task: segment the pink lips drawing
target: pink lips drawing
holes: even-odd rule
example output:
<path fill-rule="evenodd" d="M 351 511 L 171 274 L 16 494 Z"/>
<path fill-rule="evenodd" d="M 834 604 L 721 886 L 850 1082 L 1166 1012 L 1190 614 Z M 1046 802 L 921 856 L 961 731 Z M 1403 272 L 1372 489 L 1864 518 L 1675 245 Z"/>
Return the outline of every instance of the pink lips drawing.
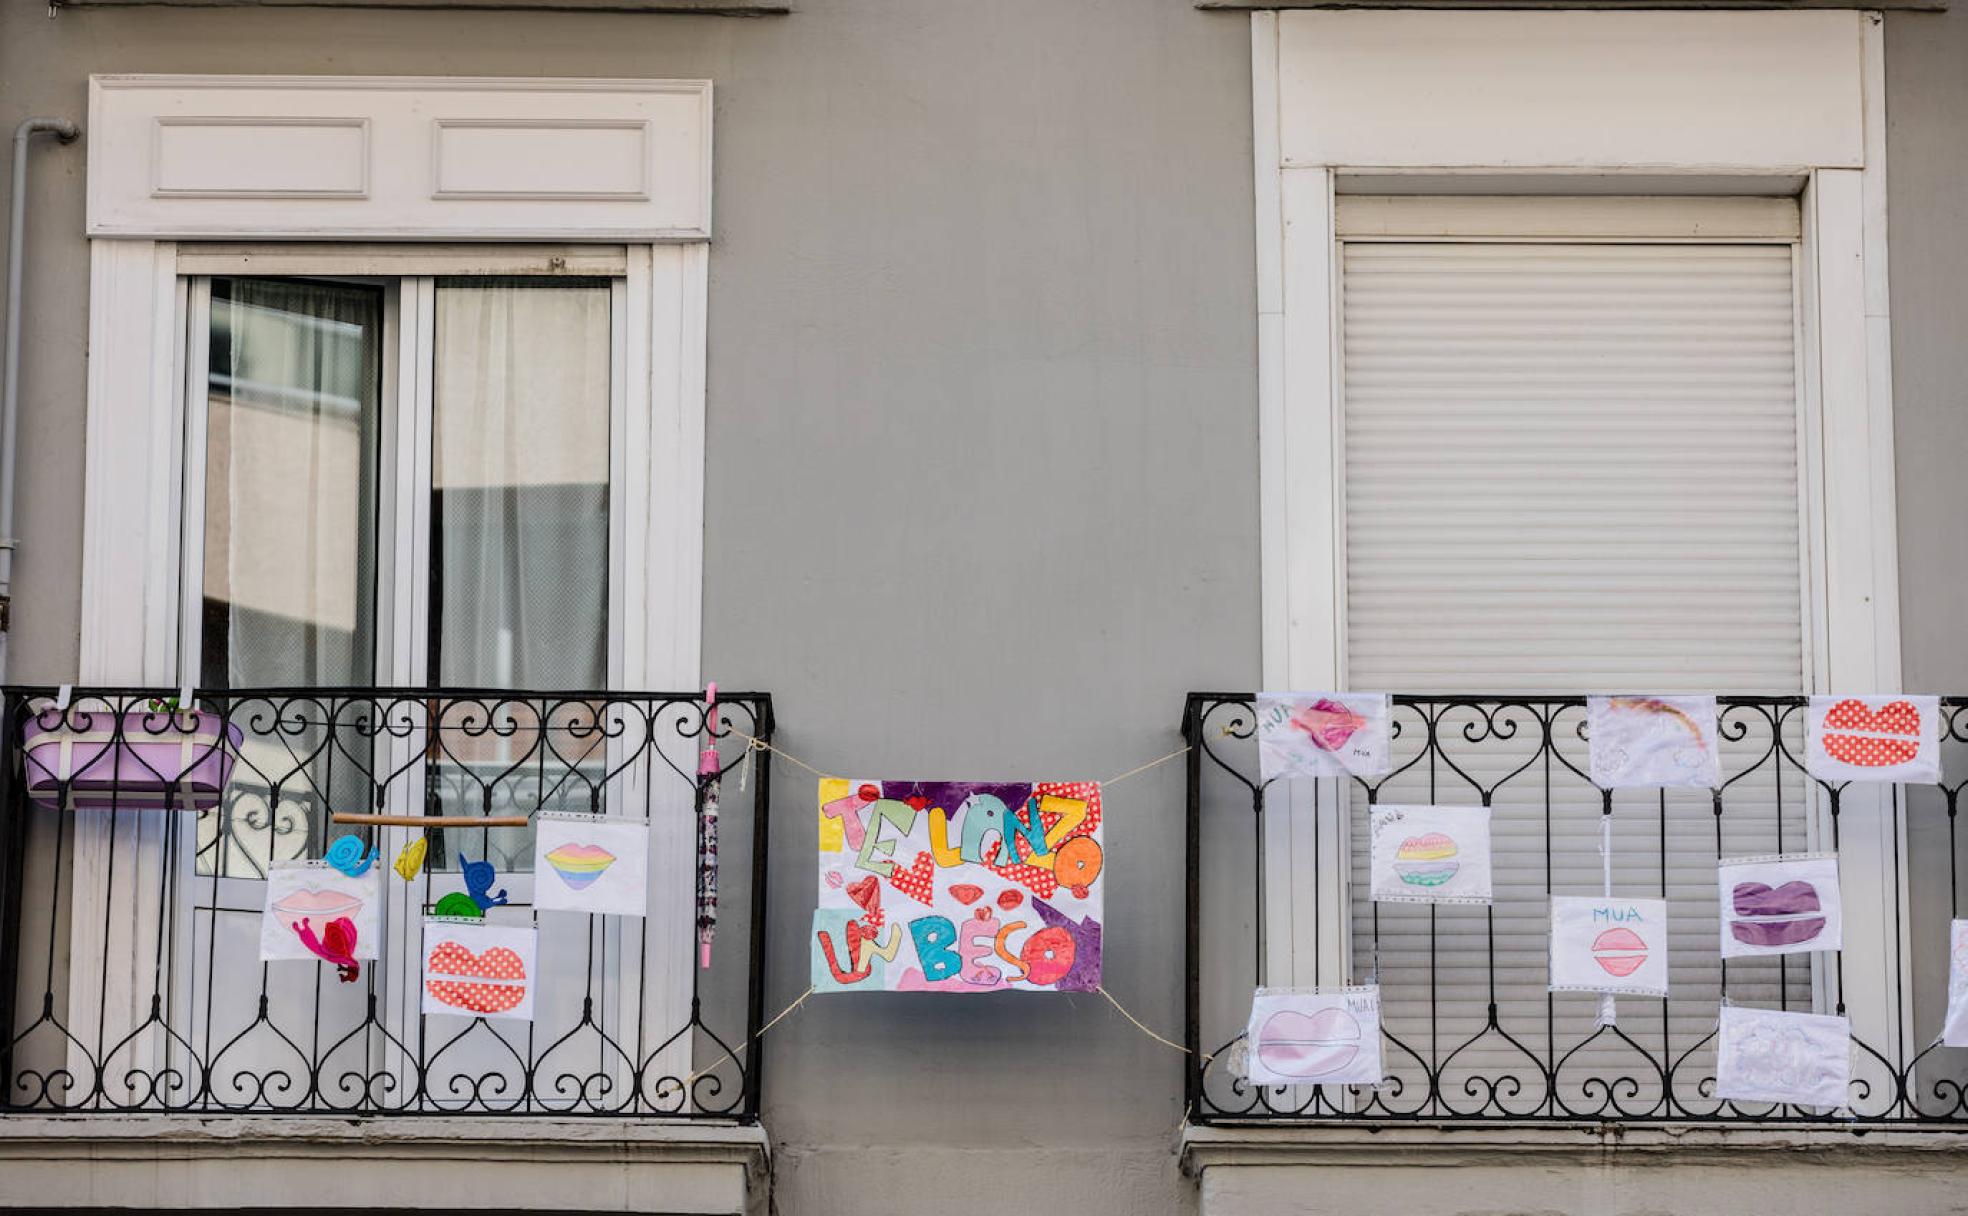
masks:
<path fill-rule="evenodd" d="M 302 917 L 312 918 L 316 923 L 325 924 L 339 917 L 352 917 L 361 909 L 363 901 L 359 898 L 338 890 L 318 888 L 308 888 L 292 892 L 272 904 L 271 909 L 279 923 L 291 933 Z"/>
<path fill-rule="evenodd" d="M 1357 1020 L 1344 1010 L 1329 1007 L 1308 1015 L 1290 1010 L 1274 1013 L 1260 1028 L 1256 1050 L 1261 1061 L 1273 1074 L 1309 1080 L 1339 1072 L 1352 1062 L 1359 1052 L 1361 1029 Z"/>
<path fill-rule="evenodd" d="M 1295 713 L 1290 720 L 1291 726 L 1305 733 L 1320 750 L 1338 751 L 1352 735 L 1368 722 L 1365 718 L 1350 711 L 1344 704 L 1328 699 L 1322 699 Z"/>
<path fill-rule="evenodd" d="M 1737 941 L 1753 946 L 1768 947 L 1803 944 L 1816 938 L 1826 927 L 1818 893 L 1812 884 L 1803 880 L 1794 880 L 1773 888 L 1761 882 L 1742 882 L 1733 889 L 1732 900 L 1736 919 L 1730 922 L 1731 933 Z"/>

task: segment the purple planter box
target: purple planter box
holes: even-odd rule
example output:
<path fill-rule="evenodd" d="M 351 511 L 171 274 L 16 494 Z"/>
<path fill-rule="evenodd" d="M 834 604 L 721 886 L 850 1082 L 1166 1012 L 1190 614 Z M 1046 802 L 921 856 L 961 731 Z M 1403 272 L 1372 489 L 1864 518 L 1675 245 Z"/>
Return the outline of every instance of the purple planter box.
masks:
<path fill-rule="evenodd" d="M 23 759 L 28 796 L 38 805 L 50 808 L 69 810 L 202 810 L 217 806 L 235 763 L 243 735 L 237 726 L 223 727 L 217 714 L 195 711 L 83 709 L 45 707 L 22 727 Z"/>

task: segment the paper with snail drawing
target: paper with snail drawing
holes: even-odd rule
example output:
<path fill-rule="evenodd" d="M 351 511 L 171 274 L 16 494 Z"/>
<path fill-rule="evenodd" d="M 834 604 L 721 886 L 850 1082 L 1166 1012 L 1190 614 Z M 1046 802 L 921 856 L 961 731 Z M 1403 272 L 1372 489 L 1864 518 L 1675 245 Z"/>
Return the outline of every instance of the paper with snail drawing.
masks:
<path fill-rule="evenodd" d="M 1719 1012 L 1715 1097 L 1739 1101 L 1784 1103 L 1823 1108 L 1839 1108 L 1848 1102 L 1851 1067 L 1851 1038 L 1848 1018 L 1724 1005 Z"/>
<path fill-rule="evenodd" d="M 379 959 L 381 886 L 381 868 L 372 865 L 361 877 L 351 878 L 319 860 L 275 861 L 268 867 L 260 944 L 261 961 L 318 960 L 319 955 L 304 944 L 303 927 L 320 940 L 332 921 L 347 918 L 356 933 L 352 958 L 367 960 Z"/>
<path fill-rule="evenodd" d="M 1492 901 L 1490 811 L 1483 807 L 1389 805 L 1375 807 L 1371 817 L 1371 890 L 1374 901 L 1455 904 L 1488 904 Z"/>

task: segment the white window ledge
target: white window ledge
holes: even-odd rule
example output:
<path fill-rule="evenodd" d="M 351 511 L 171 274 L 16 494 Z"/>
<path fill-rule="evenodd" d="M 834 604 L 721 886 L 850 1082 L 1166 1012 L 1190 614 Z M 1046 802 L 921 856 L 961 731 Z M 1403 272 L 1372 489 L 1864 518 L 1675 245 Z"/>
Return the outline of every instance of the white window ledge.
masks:
<path fill-rule="evenodd" d="M 1183 1172 L 1200 1183 L 1200 1216 L 1302 1212 L 1308 1196 L 1319 1196 L 1320 1211 L 1400 1211 L 1414 1216 L 1474 1212 L 1561 1211 L 1587 1216 L 1644 1210 L 1650 1213 L 1877 1211 L 1878 1196 L 1891 1195 L 1893 1212 L 1951 1210 L 1968 1181 L 1968 1133 L 1862 1129 L 1765 1129 L 1692 1125 L 1444 1126 L 1379 1125 L 1274 1128 L 1184 1127 L 1178 1143 Z"/>
<path fill-rule="evenodd" d="M 566 1210 L 574 1196 L 585 1210 L 738 1215 L 761 1206 L 769 1152 L 768 1137 L 758 1125 L 666 1123 L 648 1120 L 458 1117 L 344 1119 L 310 1116 L 93 1115 L 64 1117 L 0 1116 L 0 1207 L 165 1209 L 274 1208 Z"/>

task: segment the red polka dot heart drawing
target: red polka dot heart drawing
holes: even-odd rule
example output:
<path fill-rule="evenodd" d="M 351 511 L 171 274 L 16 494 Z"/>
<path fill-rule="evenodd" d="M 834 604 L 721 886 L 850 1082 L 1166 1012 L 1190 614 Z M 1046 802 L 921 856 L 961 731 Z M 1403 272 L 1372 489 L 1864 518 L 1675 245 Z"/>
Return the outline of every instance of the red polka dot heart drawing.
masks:
<path fill-rule="evenodd" d="M 1920 750 L 1921 720 L 1918 708 L 1906 701 L 1894 701 L 1874 711 L 1859 699 L 1846 699 L 1833 705 L 1824 717 L 1822 743 L 1826 755 L 1839 762 L 1862 767 L 1892 767 L 1916 760 Z M 1868 732 L 1863 734 L 1832 733 L 1840 731 Z"/>
<path fill-rule="evenodd" d="M 519 1006 L 526 997 L 526 976 L 523 962 L 517 953 L 505 947 L 495 947 L 477 955 L 457 942 L 447 941 L 439 944 L 431 952 L 426 968 L 426 988 L 435 999 L 449 1006 L 482 1014 L 504 1013 Z"/>

